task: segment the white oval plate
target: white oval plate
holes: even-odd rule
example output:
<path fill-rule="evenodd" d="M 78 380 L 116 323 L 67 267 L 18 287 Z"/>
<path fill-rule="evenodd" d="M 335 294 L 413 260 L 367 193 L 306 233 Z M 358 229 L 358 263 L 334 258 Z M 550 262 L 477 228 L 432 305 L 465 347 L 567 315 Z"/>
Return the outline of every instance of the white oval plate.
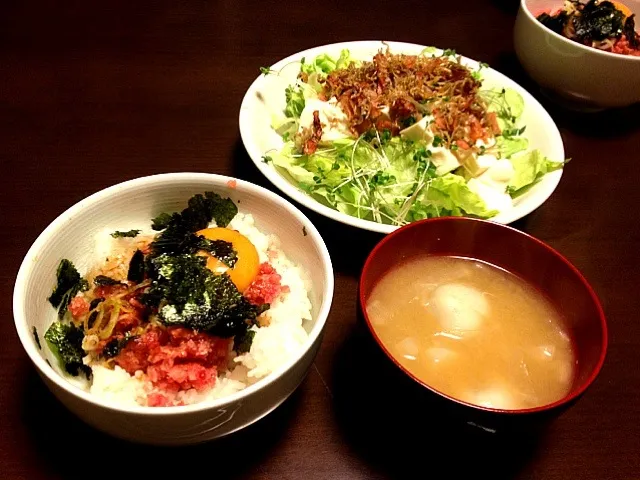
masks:
<path fill-rule="evenodd" d="M 285 108 L 285 88 L 294 82 L 299 71 L 300 61 L 303 57 L 311 59 L 320 54 L 325 53 L 337 58 L 343 48 L 349 49 L 353 57 L 362 60 L 369 60 L 382 48 L 388 45 L 393 53 L 419 54 L 426 46 L 399 42 L 357 41 L 332 44 L 313 48 L 292 55 L 272 65 L 271 69 L 279 71 L 278 75 L 260 75 L 252 84 L 245 95 L 240 109 L 239 122 L 241 137 L 249 156 L 261 172 L 278 188 L 292 199 L 320 214 L 346 224 L 375 232 L 389 233 L 399 227 L 356 218 L 333 209 L 318 202 L 283 176 L 272 164 L 263 162 L 262 157 L 270 152 L 280 150 L 284 144 L 281 138 L 271 127 L 272 112 L 281 111 Z M 563 144 L 558 128 L 546 110 L 527 91 L 504 75 L 490 68 L 483 70 L 483 88 L 504 87 L 514 89 L 523 96 L 525 107 L 519 123 L 526 126 L 526 136 L 529 141 L 529 149 L 538 149 L 549 158 L 559 161 L 565 159 Z M 514 207 L 490 219 L 496 222 L 506 224 L 513 222 L 532 212 L 547 200 L 559 183 L 562 173 L 561 169 L 545 175 L 543 179 L 526 193 L 514 200 Z M 480 63 L 462 56 L 462 63 L 476 70 Z"/>

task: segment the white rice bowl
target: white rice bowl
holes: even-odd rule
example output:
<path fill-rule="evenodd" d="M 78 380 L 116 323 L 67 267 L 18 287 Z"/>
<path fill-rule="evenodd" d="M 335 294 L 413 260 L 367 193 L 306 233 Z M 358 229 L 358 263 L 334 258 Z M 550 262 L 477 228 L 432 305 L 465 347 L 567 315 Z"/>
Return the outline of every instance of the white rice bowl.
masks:
<path fill-rule="evenodd" d="M 253 216 L 239 212 L 227 227 L 237 231 L 249 239 L 258 252 L 260 263 L 268 262 L 281 277 L 281 285 L 289 287 L 289 291 L 281 294 L 262 315 L 269 316 L 268 325 L 250 327 L 255 333 L 249 352 L 236 356 L 232 351 L 227 371 L 220 372 L 214 386 L 206 391 L 188 390 L 179 392 L 174 400 L 176 404 L 188 405 L 225 397 L 241 390 L 265 377 L 299 354 L 309 338 L 302 322 L 310 321 L 312 305 L 309 298 L 310 280 L 303 268 L 288 259 L 277 236 L 264 234 L 255 226 Z M 88 355 L 84 360 L 92 369 L 92 381 L 85 384 L 83 388 L 106 402 L 124 407 L 146 405 L 149 393 L 165 393 L 155 388 L 141 370 L 132 375 L 117 365 L 112 370 L 94 361 Z M 109 275 L 118 280 L 126 278 L 126 264 L 121 261 L 132 253 L 141 239 L 150 238 L 155 232 L 150 230 L 141 232 L 136 238 L 112 238 L 108 229 L 97 234 L 95 250 L 98 264 L 108 259 L 119 258 L 119 266 L 109 270 Z M 213 222 L 210 227 L 217 226 Z"/>
<path fill-rule="evenodd" d="M 333 270 L 328 250 L 318 230 L 304 214 L 287 200 L 260 186 L 233 177 L 204 173 L 183 172 L 148 176 L 126 181 L 97 192 L 70 207 L 53 220 L 40 234 L 26 253 L 16 277 L 13 298 L 13 318 L 20 342 L 44 384 L 60 402 L 83 422 L 110 435 L 134 442 L 156 445 L 185 445 L 205 442 L 231 434 L 258 421 L 277 408 L 296 390 L 309 372 L 321 345 L 334 291 Z M 261 231 L 277 235 L 283 243 L 287 257 L 294 263 L 305 267 L 303 278 L 308 278 L 307 292 L 312 305 L 310 321 L 300 321 L 309 335 L 297 353 L 275 371 L 234 393 L 233 375 L 218 382 L 218 388 L 227 389 L 222 398 L 176 407 L 147 407 L 134 401 L 139 383 L 126 381 L 135 391 L 124 398 L 128 405 L 90 393 L 86 380 L 82 386 L 77 378 L 68 374 L 42 340 L 43 334 L 56 318 L 56 311 L 47 300 L 56 281 L 56 268 L 62 258 L 70 259 L 81 273 L 87 273 L 106 258 L 98 257 L 96 239 L 100 233 L 141 228 L 161 212 L 180 211 L 195 192 L 213 191 L 232 200 L 255 219 L 255 224 Z M 116 397 L 122 382 L 113 379 L 100 383 L 100 370 L 94 385 L 108 385 L 110 398 Z M 239 376 L 246 367 L 237 364 L 233 374 Z M 110 242 L 110 237 L 102 235 L 102 239 Z"/>

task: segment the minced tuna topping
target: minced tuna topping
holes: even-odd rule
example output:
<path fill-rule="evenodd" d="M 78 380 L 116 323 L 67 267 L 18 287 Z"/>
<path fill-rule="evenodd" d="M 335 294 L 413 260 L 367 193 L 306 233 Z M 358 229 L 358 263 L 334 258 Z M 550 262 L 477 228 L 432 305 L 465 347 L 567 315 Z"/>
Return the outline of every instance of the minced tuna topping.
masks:
<path fill-rule="evenodd" d="M 91 384 L 94 373 L 101 378 L 90 386 L 91 391 L 114 400 L 149 406 L 175 406 L 218 397 L 226 385 L 226 393 L 240 389 L 257 379 L 245 365 L 253 367 L 256 362 L 250 352 L 254 342 L 266 334 L 273 315 L 266 316 L 272 305 L 302 302 L 305 306 L 309 303 L 297 270 L 271 242 L 253 226 L 252 218 L 238 213 L 232 201 L 209 192 L 192 198 L 187 208 L 180 213 L 163 214 L 153 219 L 153 227 L 161 233 L 147 235 L 131 234 L 111 234 L 113 247 L 108 256 L 83 278 L 69 260 L 61 261 L 57 274 L 57 284 L 49 300 L 58 310 L 58 320 L 52 324 L 45 335 L 49 348 L 68 374 L 86 377 Z M 121 382 L 123 378 L 136 388 L 120 389 L 135 398 L 116 398 L 120 387 L 109 382 Z M 291 288 L 283 283 L 277 268 L 288 273 L 288 277 L 296 286 L 296 295 L 290 295 Z M 298 337 L 303 318 L 287 318 Z M 260 243 L 260 251 L 238 228 Z M 284 360 L 276 357 L 274 366 Z"/>

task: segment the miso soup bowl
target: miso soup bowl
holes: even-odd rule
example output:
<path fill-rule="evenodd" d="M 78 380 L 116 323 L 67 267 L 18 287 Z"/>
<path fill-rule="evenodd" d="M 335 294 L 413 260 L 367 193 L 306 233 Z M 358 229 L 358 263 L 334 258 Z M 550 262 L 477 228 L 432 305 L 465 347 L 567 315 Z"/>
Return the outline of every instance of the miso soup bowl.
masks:
<path fill-rule="evenodd" d="M 293 205 L 270 191 L 247 182 L 223 176 L 203 173 L 171 173 L 140 178 L 119 184 L 93 194 L 65 211 L 43 231 L 26 254 L 16 279 L 13 302 L 15 324 L 21 343 L 45 384 L 65 406 L 88 424 L 111 435 L 131 441 L 150 444 L 171 445 L 200 443 L 229 434 L 255 422 L 276 408 L 293 392 L 305 377 L 319 348 L 333 295 L 333 272 L 328 250 L 314 225 Z M 303 325 L 309 334 L 306 344 L 277 370 L 243 390 L 224 398 L 186 406 L 164 407 L 130 407 L 102 400 L 84 389 L 71 377 L 63 372 L 41 336 L 56 317 L 56 312 L 47 301 L 56 277 L 56 267 L 62 258 L 70 259 L 82 273 L 96 261 L 93 249 L 95 235 L 105 229 L 114 230 L 149 227 L 150 219 L 162 212 L 182 210 L 191 196 L 206 191 L 213 191 L 236 202 L 241 212 L 253 214 L 256 226 L 263 232 L 278 235 L 282 250 L 307 273 L 307 288 L 312 306 L 312 320 Z M 35 341 L 33 328 L 39 332 L 40 345 Z"/>
<path fill-rule="evenodd" d="M 368 329 L 379 349 L 397 368 L 390 368 L 410 382 L 415 393 L 427 397 L 472 424 L 493 430 L 501 428 L 525 428 L 539 424 L 541 419 L 552 419 L 581 396 L 597 376 L 603 364 L 607 347 L 607 329 L 604 312 L 596 295 L 581 273 L 563 256 L 546 244 L 514 228 L 488 221 L 466 218 L 448 217 L 420 221 L 404 226 L 385 237 L 377 244 L 368 257 L 362 271 L 359 286 L 360 311 Z M 462 401 L 437 390 L 416 377 L 393 357 L 378 337 L 367 314 L 366 305 L 374 287 L 386 272 L 414 257 L 424 255 L 466 257 L 486 262 L 511 272 L 539 290 L 552 302 L 564 318 L 576 355 L 576 370 L 570 391 L 556 402 L 535 408 L 516 410 L 507 410 L 483 407 Z"/>

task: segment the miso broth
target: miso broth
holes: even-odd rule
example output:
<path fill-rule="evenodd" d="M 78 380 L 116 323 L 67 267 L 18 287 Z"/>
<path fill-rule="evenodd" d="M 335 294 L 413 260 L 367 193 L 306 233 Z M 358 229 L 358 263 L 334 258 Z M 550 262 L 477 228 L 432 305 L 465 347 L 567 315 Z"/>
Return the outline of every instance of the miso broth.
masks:
<path fill-rule="evenodd" d="M 505 409 L 523 409 L 546 405 L 562 398 L 570 390 L 574 374 L 575 358 L 570 339 L 561 317 L 552 304 L 538 291 L 519 278 L 492 265 L 467 258 L 434 256 L 420 256 L 395 267 L 382 277 L 369 296 L 366 307 L 373 329 L 385 347 L 398 362 L 422 381 L 439 391 L 462 401 L 487 407 Z"/>

